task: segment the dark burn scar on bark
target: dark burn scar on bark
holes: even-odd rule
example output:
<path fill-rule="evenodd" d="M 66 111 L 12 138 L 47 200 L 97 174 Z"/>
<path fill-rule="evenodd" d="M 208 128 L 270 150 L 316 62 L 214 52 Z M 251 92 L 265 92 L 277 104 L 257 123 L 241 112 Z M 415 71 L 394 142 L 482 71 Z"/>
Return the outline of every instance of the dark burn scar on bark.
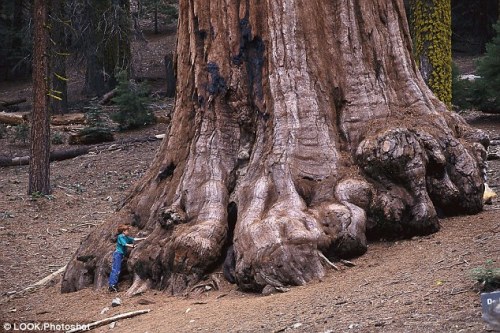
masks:
<path fill-rule="evenodd" d="M 225 80 L 220 74 L 218 65 L 210 61 L 207 65 L 207 71 L 209 72 L 210 76 L 210 82 L 208 85 L 208 91 L 210 95 L 222 94 L 220 95 L 222 95 L 226 93 L 227 89 L 227 85 Z"/>
<path fill-rule="evenodd" d="M 241 36 L 239 53 L 231 58 L 234 65 L 239 66 L 244 63 L 246 66 L 248 76 L 249 84 L 252 93 L 256 98 L 261 99 L 263 98 L 262 73 L 264 62 L 265 44 L 260 36 L 252 37 L 251 27 L 247 16 L 240 21 L 240 28 Z"/>
<path fill-rule="evenodd" d="M 85 263 L 94 259 L 96 257 L 93 255 L 86 255 L 82 256 L 78 256 L 77 259 L 77 260 Z"/>
<path fill-rule="evenodd" d="M 164 180 L 172 175 L 176 167 L 174 163 L 172 161 L 168 166 L 159 173 L 157 177 L 158 181 Z"/>

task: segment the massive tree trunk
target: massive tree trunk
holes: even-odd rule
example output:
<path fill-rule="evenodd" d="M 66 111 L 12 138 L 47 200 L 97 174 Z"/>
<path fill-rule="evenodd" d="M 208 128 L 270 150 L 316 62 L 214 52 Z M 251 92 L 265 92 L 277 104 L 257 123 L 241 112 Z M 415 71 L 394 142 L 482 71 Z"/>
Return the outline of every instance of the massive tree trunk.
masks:
<path fill-rule="evenodd" d="M 367 237 L 407 237 L 431 233 L 439 229 L 438 211 L 445 214 L 476 213 L 482 210 L 485 147 L 489 140 L 483 133 L 472 129 L 433 95 L 424 82 L 411 56 L 411 43 L 402 1 L 324 0 L 274 0 L 260 1 L 184 0 L 180 2 L 177 53 L 177 82 L 176 105 L 170 130 L 147 174 L 134 188 L 117 214 L 85 239 L 69 264 L 62 282 L 62 291 L 67 292 L 90 286 L 101 287 L 106 284 L 113 247 L 112 237 L 118 223 L 129 222 L 149 237 L 134 249 L 127 260 L 127 270 L 135 279 L 130 291 L 153 287 L 177 293 L 196 282 L 220 264 L 229 245 L 233 244 L 235 281 L 245 290 L 260 290 L 265 286 L 300 285 L 323 276 L 328 265 L 324 258 L 343 258 L 360 255 L 367 250 Z"/>

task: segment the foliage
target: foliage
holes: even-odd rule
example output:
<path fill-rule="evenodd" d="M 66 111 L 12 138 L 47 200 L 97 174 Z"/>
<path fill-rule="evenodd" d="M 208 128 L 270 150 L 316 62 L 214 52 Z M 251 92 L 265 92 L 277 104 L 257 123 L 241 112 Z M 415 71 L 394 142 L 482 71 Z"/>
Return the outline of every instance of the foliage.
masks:
<path fill-rule="evenodd" d="M 142 14 L 146 16 L 146 17 L 150 17 L 157 30 L 158 23 L 158 15 L 162 20 L 162 24 L 170 24 L 177 20 L 178 16 L 178 12 L 177 8 L 174 3 L 177 3 L 178 1 L 147 0 L 146 0 L 141 1 L 142 7 Z M 158 33 L 157 31 L 154 32 Z"/>
<path fill-rule="evenodd" d="M 4 0 L 0 5 L 0 41 L 2 41 L 0 52 L 0 77 L 11 80 L 29 77 L 31 71 L 32 39 L 33 28 L 31 19 L 32 7 L 32 1 L 20 0 Z"/>
<path fill-rule="evenodd" d="M 88 111 L 85 112 L 86 124 L 90 127 L 107 128 L 106 120 L 103 114 L 102 108 L 98 105 L 98 104 L 94 103 L 89 106 L 84 108 Z"/>
<path fill-rule="evenodd" d="M 473 269 L 471 272 L 472 277 L 476 280 L 481 284 L 481 291 L 491 291 L 495 290 L 500 289 L 500 267 L 495 267 L 494 265 L 495 261 L 490 259 L 486 261 L 484 266 L 481 266 Z"/>
<path fill-rule="evenodd" d="M 28 124 L 26 123 L 21 123 L 23 124 L 16 125 L 14 128 L 14 133 L 15 131 L 14 137 L 14 141 L 22 141 L 23 145 L 24 143 L 25 145 L 28 140 L 30 128 Z"/>
<path fill-rule="evenodd" d="M 64 139 L 63 135 L 59 132 L 54 132 L 51 139 L 51 143 L 55 145 L 63 144 L 64 143 Z"/>
<path fill-rule="evenodd" d="M 449 0 L 438 0 L 430 2 L 413 0 L 411 11 L 411 24 L 414 43 L 414 52 L 417 63 L 427 84 L 433 92 L 438 98 L 449 106 L 451 105 L 452 96 L 451 41 L 451 6 Z"/>
<path fill-rule="evenodd" d="M 6 136 L 7 130 L 7 126 L 4 124 L 0 124 L 0 139 L 2 139 Z"/>
<path fill-rule="evenodd" d="M 38 191 L 35 191 L 31 193 L 30 197 L 30 201 L 36 201 L 44 198 L 48 200 L 54 200 L 54 196 L 50 195 L 46 195 Z"/>
<path fill-rule="evenodd" d="M 122 71 L 117 74 L 118 82 L 116 93 L 116 96 L 111 100 L 118 105 L 119 111 L 110 117 L 119 124 L 119 128 L 122 130 L 132 129 L 142 127 L 154 123 L 154 116 L 148 109 L 147 104 L 149 100 L 147 87 L 143 84 L 138 84 L 128 79 L 126 71 Z"/>
<path fill-rule="evenodd" d="M 454 68 L 452 84 L 452 103 L 462 109 L 475 108 L 485 112 L 500 113 L 500 22 L 495 25 L 497 32 L 497 36 L 493 39 L 491 43 L 487 44 L 487 51 L 484 57 L 479 60 L 478 65 L 478 73 L 480 77 L 472 81 L 458 78 L 458 69 Z"/>
<path fill-rule="evenodd" d="M 485 91 L 486 91 L 487 99 L 482 101 L 484 105 L 487 109 L 484 111 L 493 111 L 500 112 L 500 19 L 494 26 L 496 33 L 496 35 L 491 42 L 486 45 L 486 54 L 478 63 L 478 74 L 481 76 Z"/>

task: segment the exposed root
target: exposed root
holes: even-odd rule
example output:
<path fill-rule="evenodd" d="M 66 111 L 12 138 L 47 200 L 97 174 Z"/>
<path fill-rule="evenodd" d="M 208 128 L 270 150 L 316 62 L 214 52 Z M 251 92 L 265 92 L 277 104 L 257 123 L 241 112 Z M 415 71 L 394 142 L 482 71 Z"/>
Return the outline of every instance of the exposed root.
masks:
<path fill-rule="evenodd" d="M 139 295 L 144 293 L 151 288 L 151 280 L 149 279 L 141 279 L 138 274 L 134 274 L 133 283 L 126 293 L 127 296 L 134 296 Z"/>

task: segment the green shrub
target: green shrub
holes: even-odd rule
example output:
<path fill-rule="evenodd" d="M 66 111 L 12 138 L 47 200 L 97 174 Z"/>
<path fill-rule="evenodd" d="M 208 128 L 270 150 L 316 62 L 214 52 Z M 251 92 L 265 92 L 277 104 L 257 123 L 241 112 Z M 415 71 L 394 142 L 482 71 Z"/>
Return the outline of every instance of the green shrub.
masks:
<path fill-rule="evenodd" d="M 85 107 L 86 110 L 85 114 L 85 118 L 87 126 L 90 127 L 107 128 L 106 120 L 103 114 L 102 108 L 97 104 L 94 103 L 87 107 Z"/>
<path fill-rule="evenodd" d="M 51 139 L 51 143 L 55 145 L 63 144 L 64 143 L 64 139 L 63 135 L 59 132 L 54 132 Z"/>
<path fill-rule="evenodd" d="M 24 145 L 28 140 L 30 128 L 28 124 L 26 123 L 21 123 L 23 124 L 16 125 L 14 128 L 14 141 L 22 141 Z"/>
<path fill-rule="evenodd" d="M 452 63 L 452 104 L 462 109 L 468 109 L 472 107 L 470 100 L 471 92 L 473 81 L 459 79 L 459 74 L 460 76 L 459 70 L 455 63 Z"/>
<path fill-rule="evenodd" d="M 6 137 L 7 131 L 7 126 L 4 124 L 0 124 L 0 139 L 2 139 Z"/>
<path fill-rule="evenodd" d="M 145 126 L 154 123 L 155 119 L 152 113 L 148 110 L 147 105 L 149 100 L 148 95 L 148 90 L 145 85 L 136 83 L 128 80 L 126 72 L 122 71 L 117 74 L 118 84 L 116 94 L 116 96 L 111 100 L 118 105 L 119 111 L 111 116 L 112 119 L 118 123 L 121 130 L 133 129 Z"/>
<path fill-rule="evenodd" d="M 496 35 L 491 42 L 486 45 L 486 52 L 484 57 L 479 60 L 478 65 L 478 73 L 481 77 L 482 83 L 487 94 L 486 100 L 483 100 L 483 110 L 487 111 L 500 112 L 500 20 L 493 26 L 496 32 Z"/>
<path fill-rule="evenodd" d="M 474 108 L 485 112 L 500 113 L 500 21 L 494 25 L 497 32 L 497 36 L 492 41 L 485 46 L 487 50 L 484 56 L 478 61 L 477 65 L 479 78 L 473 81 L 459 78 L 458 68 L 454 65 L 452 67 L 452 104 L 457 106 L 462 109 Z"/>
<path fill-rule="evenodd" d="M 484 266 L 479 267 L 472 269 L 472 277 L 476 280 L 481 284 L 481 291 L 491 291 L 495 290 L 500 289 L 500 267 L 494 267 L 494 260 L 487 260 Z"/>

